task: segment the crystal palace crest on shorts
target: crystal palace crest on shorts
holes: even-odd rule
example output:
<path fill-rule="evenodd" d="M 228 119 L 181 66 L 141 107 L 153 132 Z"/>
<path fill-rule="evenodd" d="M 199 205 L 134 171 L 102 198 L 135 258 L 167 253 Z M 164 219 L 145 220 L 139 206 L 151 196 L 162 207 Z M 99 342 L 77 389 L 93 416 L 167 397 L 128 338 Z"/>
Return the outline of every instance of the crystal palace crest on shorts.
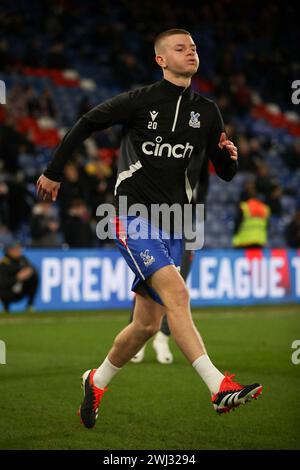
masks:
<path fill-rule="evenodd" d="M 155 260 L 155 258 L 151 255 L 150 254 L 149 249 L 147 249 L 141 252 L 140 251 L 140 255 L 143 261 L 145 266 L 147 267 L 151 265 Z"/>

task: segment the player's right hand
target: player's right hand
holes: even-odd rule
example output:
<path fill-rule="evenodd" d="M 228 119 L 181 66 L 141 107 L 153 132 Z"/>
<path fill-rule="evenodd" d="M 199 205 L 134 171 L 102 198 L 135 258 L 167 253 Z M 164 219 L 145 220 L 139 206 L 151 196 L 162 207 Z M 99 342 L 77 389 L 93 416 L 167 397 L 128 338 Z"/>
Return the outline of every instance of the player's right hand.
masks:
<path fill-rule="evenodd" d="M 56 201 L 57 196 L 61 183 L 59 182 L 53 181 L 49 179 L 43 175 L 41 175 L 38 180 L 36 185 L 38 198 L 44 201 Z"/>

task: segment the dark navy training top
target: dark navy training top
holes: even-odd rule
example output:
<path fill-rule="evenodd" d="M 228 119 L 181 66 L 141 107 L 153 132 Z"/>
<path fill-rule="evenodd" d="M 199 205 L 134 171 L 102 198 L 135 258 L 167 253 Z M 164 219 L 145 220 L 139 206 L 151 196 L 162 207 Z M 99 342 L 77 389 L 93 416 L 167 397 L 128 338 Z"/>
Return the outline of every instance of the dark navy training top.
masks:
<path fill-rule="evenodd" d="M 128 204 L 141 203 L 149 207 L 153 204 L 186 204 L 191 202 L 193 189 L 197 183 L 202 166 L 207 159 L 211 160 L 218 175 L 224 180 L 231 181 L 237 170 L 237 162 L 231 159 L 229 152 L 225 149 L 221 150 L 218 146 L 221 134 L 224 130 L 224 124 L 217 105 L 211 100 L 203 97 L 189 86 L 188 88 L 180 87 L 164 79 L 151 85 L 120 94 L 106 101 L 89 111 L 71 128 L 55 151 L 53 158 L 43 175 L 54 181 L 61 181 L 65 164 L 70 159 L 75 148 L 94 132 L 105 129 L 115 124 L 122 124 L 123 128 L 115 193 L 116 206 L 120 195 L 127 195 Z"/>

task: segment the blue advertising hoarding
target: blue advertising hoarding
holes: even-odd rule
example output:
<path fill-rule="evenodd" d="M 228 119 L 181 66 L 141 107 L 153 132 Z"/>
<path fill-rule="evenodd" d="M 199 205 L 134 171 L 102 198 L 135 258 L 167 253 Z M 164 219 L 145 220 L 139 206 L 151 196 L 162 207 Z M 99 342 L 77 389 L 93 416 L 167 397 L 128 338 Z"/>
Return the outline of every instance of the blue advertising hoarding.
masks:
<path fill-rule="evenodd" d="M 272 249 L 273 250 L 203 250 L 197 251 L 188 280 L 192 306 L 240 305 L 276 303 L 300 303 L 300 250 Z M 75 310 L 129 308 L 133 296 L 131 289 L 133 274 L 117 250 L 109 249 L 66 250 L 60 249 L 28 249 L 23 252 L 37 268 L 40 276 L 40 284 L 35 306 L 37 310 Z M 23 302 L 13 308 L 19 310 Z"/>

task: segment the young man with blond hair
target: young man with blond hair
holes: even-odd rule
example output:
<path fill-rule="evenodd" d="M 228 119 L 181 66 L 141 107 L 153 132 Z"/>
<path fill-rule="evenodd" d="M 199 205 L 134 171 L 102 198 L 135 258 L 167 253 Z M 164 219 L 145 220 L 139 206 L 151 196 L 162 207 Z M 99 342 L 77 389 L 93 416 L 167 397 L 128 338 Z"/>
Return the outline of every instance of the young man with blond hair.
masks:
<path fill-rule="evenodd" d="M 79 413 L 83 424 L 89 428 L 94 427 L 98 414 L 98 407 L 109 382 L 159 329 L 162 317 L 166 312 L 171 333 L 180 350 L 207 386 L 212 396 L 212 403 L 217 413 L 224 413 L 259 395 L 262 389 L 261 384 L 242 385 L 232 380 L 232 376 L 222 374 L 211 362 L 202 339 L 192 320 L 188 289 L 177 268 L 181 263 L 183 239 L 177 239 L 172 234 L 168 239 L 160 228 L 154 228 L 155 238 L 136 239 L 129 226 L 124 231 L 123 222 L 131 222 L 132 218 L 120 212 L 119 202 L 121 197 L 127 196 L 128 205 L 142 204 L 149 209 L 157 204 L 180 205 L 189 204 L 200 169 L 205 159 L 211 160 L 218 175 L 229 182 L 237 172 L 237 149 L 232 141 L 227 139 L 221 115 L 215 103 L 193 91 L 191 87 L 191 78 L 198 71 L 199 61 L 195 44 L 189 32 L 178 28 L 162 32 L 155 41 L 155 60 L 162 70 L 164 79 L 151 85 L 121 94 L 97 106 L 82 117 L 66 135 L 56 150 L 53 159 L 36 185 L 40 198 L 56 200 L 64 166 L 76 147 L 93 132 L 121 123 L 123 127 L 117 182 L 115 188 L 115 203 L 118 213 L 116 220 L 116 244 L 135 275 L 132 288 L 136 293 L 136 298 L 133 321 L 117 335 L 107 356 L 98 368 L 86 371 L 83 375 L 84 397 Z M 141 220 L 143 232 L 149 234 L 153 228 L 149 221 Z"/>

